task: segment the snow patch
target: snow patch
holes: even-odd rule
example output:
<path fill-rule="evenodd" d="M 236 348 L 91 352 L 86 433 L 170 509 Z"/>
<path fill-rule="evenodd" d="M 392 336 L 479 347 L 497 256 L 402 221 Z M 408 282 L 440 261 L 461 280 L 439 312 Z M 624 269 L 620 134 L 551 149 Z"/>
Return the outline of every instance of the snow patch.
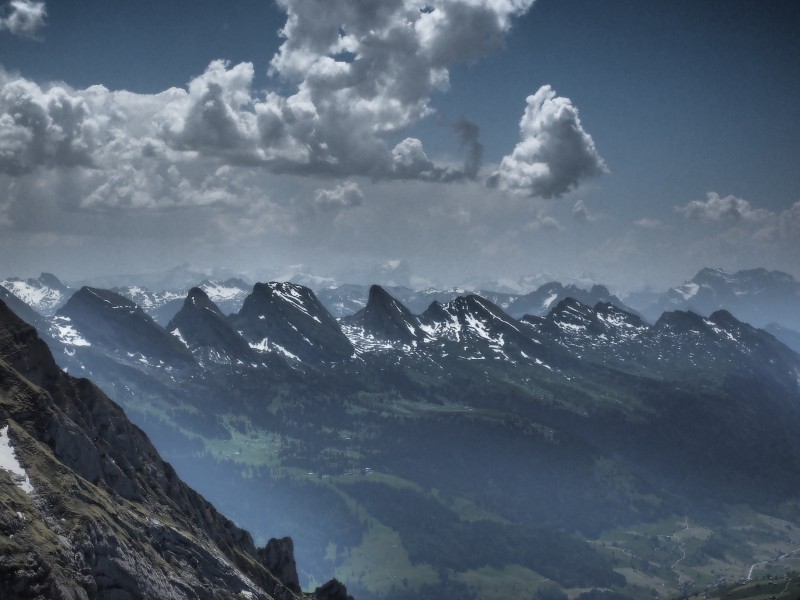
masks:
<path fill-rule="evenodd" d="M 269 342 L 269 338 L 263 338 L 260 342 L 254 343 L 249 343 L 249 346 L 254 350 L 261 353 L 272 353 L 277 352 L 288 358 L 301 362 L 301 359 L 296 355 L 292 353 L 282 346 L 273 342 Z"/>
<path fill-rule="evenodd" d="M 548 309 L 558 297 L 558 293 L 554 293 L 552 294 L 546 298 L 542 304 L 541 310 L 544 311 Z"/>
<path fill-rule="evenodd" d="M 559 321 L 555 324 L 564 331 L 568 330 L 577 333 L 582 333 L 586 331 L 586 326 L 581 324 L 568 323 Z"/>
<path fill-rule="evenodd" d="M 483 322 L 473 315 L 469 313 L 465 313 L 464 315 L 467 327 L 471 329 L 480 337 L 489 341 L 494 341 L 490 333 Z"/>
<path fill-rule="evenodd" d="M 0 430 L 0 468 L 10 473 L 14 483 L 29 495 L 35 491 L 26 472 L 16 457 L 16 453 L 11 443 L 8 433 L 9 426 L 7 425 Z"/>
<path fill-rule="evenodd" d="M 171 334 L 172 335 L 176 337 L 184 346 L 188 348 L 189 346 L 185 339 L 182 335 L 179 329 L 180 328 L 175 328 L 174 330 L 170 332 Z"/>
<path fill-rule="evenodd" d="M 51 335 L 63 344 L 71 346 L 82 346 L 86 347 L 91 346 L 90 342 L 81 336 L 81 335 L 70 322 L 70 317 L 57 316 L 53 320 L 50 330 Z"/>
<path fill-rule="evenodd" d="M 237 287 L 228 287 L 219 282 L 213 281 L 209 281 L 200 287 L 213 302 L 235 300 L 240 298 L 247 293 L 247 291 Z"/>
<path fill-rule="evenodd" d="M 302 295 L 295 286 L 288 284 L 280 285 L 272 288 L 275 295 L 281 299 L 284 300 L 301 312 L 314 320 L 318 323 L 322 323 L 316 315 L 312 315 L 305 306 Z"/>

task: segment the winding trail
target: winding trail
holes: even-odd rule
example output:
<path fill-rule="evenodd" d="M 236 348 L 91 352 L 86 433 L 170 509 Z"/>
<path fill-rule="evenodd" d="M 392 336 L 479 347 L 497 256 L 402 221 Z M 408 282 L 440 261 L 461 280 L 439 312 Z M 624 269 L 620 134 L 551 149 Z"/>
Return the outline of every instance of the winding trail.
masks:
<path fill-rule="evenodd" d="M 682 552 L 683 556 L 674 563 L 670 568 L 670 569 L 674 570 L 675 566 L 686 558 L 687 555 L 685 549 L 685 542 L 682 541 L 679 534 L 689 529 L 688 515 L 685 521 L 685 526 L 681 529 L 671 534 L 671 538 L 675 539 L 680 543 L 678 549 Z M 679 582 L 680 580 L 680 573 L 679 576 Z"/>
<path fill-rule="evenodd" d="M 800 550 L 800 545 L 793 550 L 791 550 L 778 557 L 774 559 L 770 559 L 763 561 L 757 562 L 751 565 L 746 579 L 748 581 L 752 580 L 752 575 L 755 568 L 761 565 L 767 564 L 772 561 L 776 561 L 784 559 L 790 556 L 791 554 Z"/>

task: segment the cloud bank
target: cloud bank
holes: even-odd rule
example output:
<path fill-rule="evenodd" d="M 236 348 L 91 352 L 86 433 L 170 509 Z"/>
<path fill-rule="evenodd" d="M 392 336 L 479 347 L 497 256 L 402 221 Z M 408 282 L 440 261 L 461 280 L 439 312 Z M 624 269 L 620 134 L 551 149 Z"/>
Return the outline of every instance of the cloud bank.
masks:
<path fill-rule="evenodd" d="M 236 206 L 236 194 L 247 196 L 241 170 L 259 166 L 263 171 L 337 178 L 358 177 L 446 182 L 478 179 L 483 157 L 477 125 L 465 119 L 444 124 L 465 153 L 462 166 L 437 164 L 427 153 L 421 139 L 402 136 L 403 131 L 434 113 L 430 95 L 448 90 L 450 67 L 500 50 L 514 19 L 529 10 L 535 0 L 387 0 L 375 3 L 358 0 L 278 0 L 286 15 L 282 44 L 269 63 L 269 73 L 285 92 L 254 90 L 255 69 L 251 62 L 232 64 L 217 59 L 183 88 L 172 88 L 156 94 L 139 94 L 96 86 L 75 90 L 65 83 L 40 84 L 0 69 L 0 176 L 25 177 L 42 170 L 63 172 L 72 186 L 81 190 L 79 208 L 95 210 L 166 209 L 194 206 Z M 575 157 L 559 158 L 556 145 L 546 140 L 539 152 L 552 174 L 538 177 L 530 192 L 548 197 L 574 185 Z M 26 0 L 8 2 L 0 27 L 31 36 L 44 25 L 45 3 Z M 540 91 L 535 97 L 546 96 L 538 111 L 552 112 L 557 103 L 566 103 L 564 128 L 576 123 L 582 137 L 576 112 L 568 100 Z M 565 144 L 563 133 L 553 131 L 563 117 L 555 115 L 556 122 L 526 136 L 546 135 L 557 144 Z M 522 183 L 514 183 L 508 160 L 503 161 L 499 188 L 516 190 Z M 525 159 L 518 149 L 513 156 L 519 164 Z M 590 170 L 585 164 L 577 167 L 582 173 Z M 565 151 L 574 151 L 567 138 Z"/>
<path fill-rule="evenodd" d="M 682 206 L 676 206 L 675 210 L 686 218 L 691 220 L 708 222 L 747 223 L 758 223 L 770 219 L 770 211 L 753 208 L 747 200 L 731 195 L 723 197 L 714 192 L 708 192 L 706 201 L 691 201 Z"/>
<path fill-rule="evenodd" d="M 749 239 L 763 242 L 782 241 L 794 244 L 800 243 L 800 200 L 783 211 L 775 211 L 754 207 L 748 200 L 731 195 L 721 197 L 717 192 L 708 192 L 705 201 L 693 200 L 684 205 L 675 206 L 674 210 L 687 220 L 713 224 L 726 230 L 729 238 Z"/>

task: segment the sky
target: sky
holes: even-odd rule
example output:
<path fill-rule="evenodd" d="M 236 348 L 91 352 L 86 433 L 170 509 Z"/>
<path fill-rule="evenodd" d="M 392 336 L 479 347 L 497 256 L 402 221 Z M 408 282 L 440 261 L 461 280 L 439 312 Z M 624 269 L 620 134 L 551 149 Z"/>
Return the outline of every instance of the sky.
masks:
<path fill-rule="evenodd" d="M 201 271 L 228 270 L 259 281 L 305 275 L 339 282 L 508 288 L 526 291 L 545 279 L 601 282 L 620 292 L 665 288 L 690 278 L 702 267 L 779 269 L 800 277 L 800 4 L 792 0 L 594 0 L 186 0 L 125 2 L 118 0 L 0 0 L 0 276 L 29 276 L 48 270 L 69 281 L 156 272 L 187 264 Z"/>

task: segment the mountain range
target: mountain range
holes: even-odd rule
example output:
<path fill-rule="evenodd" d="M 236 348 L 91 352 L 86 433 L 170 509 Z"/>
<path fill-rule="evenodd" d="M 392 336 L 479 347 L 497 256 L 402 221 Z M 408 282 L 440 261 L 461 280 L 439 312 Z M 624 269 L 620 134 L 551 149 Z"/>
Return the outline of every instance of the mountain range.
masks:
<path fill-rule="evenodd" d="M 361 599 L 526 597 L 547 586 L 576 597 L 595 585 L 629 598 L 643 598 L 662 588 L 680 594 L 689 581 L 712 585 L 721 575 L 738 580 L 775 543 L 787 544 L 788 528 L 798 526 L 796 481 L 800 470 L 800 357 L 773 336 L 720 309 L 705 315 L 686 310 L 670 310 L 649 321 L 597 285 L 580 298 L 558 296 L 570 287 L 547 286 L 538 294 L 503 299 L 507 309 L 523 297 L 531 312 L 518 318 L 480 293 L 447 296 L 414 310 L 380 285 L 367 288 L 363 307 L 337 320 L 314 291 L 294 283 L 257 283 L 236 311 L 226 314 L 203 288 L 191 288 L 164 328 L 126 296 L 108 290 L 82 287 L 51 318 L 28 312 L 64 370 L 90 377 L 119 402 L 184 478 L 263 542 L 277 533 L 294 537 L 302 585 L 313 589 L 332 571 Z M 683 548 L 666 533 L 688 517 L 704 538 Z"/>
<path fill-rule="evenodd" d="M 386 291 L 416 314 L 423 312 L 434 301 L 445 303 L 472 293 L 491 301 L 513 317 L 519 318 L 525 315 L 543 316 L 561 300 L 570 297 L 592 306 L 598 302 L 606 302 L 654 322 L 664 312 L 670 310 L 689 310 L 707 316 L 719 309 L 727 310 L 739 319 L 758 327 L 775 324 L 779 329 L 800 330 L 800 311 L 797 307 L 800 296 L 800 282 L 787 273 L 762 269 L 752 269 L 730 273 L 720 269 L 704 268 L 691 279 L 664 292 L 637 292 L 622 296 L 613 294 L 606 286 L 595 284 L 584 287 L 573 283 L 564 284 L 554 281 L 542 284 L 528 293 L 459 288 L 416 290 L 400 286 L 385 286 Z M 200 287 L 225 315 L 238 312 L 253 286 L 242 278 L 212 279 L 204 278 L 201 272 L 179 269 L 152 279 L 157 287 L 146 287 L 140 284 L 109 288 L 136 303 L 160 325 L 165 326 L 181 307 L 183 300 L 191 287 Z M 13 277 L 0 281 L 0 285 L 44 316 L 52 316 L 75 291 L 52 274 L 42 273 L 39 277 L 24 279 Z M 321 285 L 313 288 L 321 304 L 336 318 L 352 315 L 366 307 L 370 286 L 357 284 Z M 188 282 L 174 287 L 163 287 L 168 282 Z"/>

